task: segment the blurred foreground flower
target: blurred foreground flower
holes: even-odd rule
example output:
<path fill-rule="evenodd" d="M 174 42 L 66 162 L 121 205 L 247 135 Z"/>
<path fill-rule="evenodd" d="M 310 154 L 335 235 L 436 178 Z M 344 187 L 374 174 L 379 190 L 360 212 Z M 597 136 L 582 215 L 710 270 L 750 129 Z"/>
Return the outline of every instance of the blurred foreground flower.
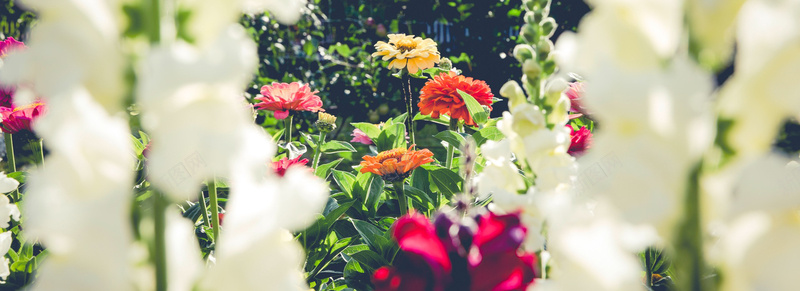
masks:
<path fill-rule="evenodd" d="M 427 82 L 421 91 L 419 106 L 421 115 L 429 115 L 433 118 L 439 118 L 440 114 L 445 114 L 453 118 L 464 120 L 465 124 L 474 126 L 476 125 L 471 116 L 462 97 L 456 90 L 460 90 L 474 97 L 479 104 L 487 106 L 491 111 L 492 98 L 494 97 L 488 85 L 483 81 L 460 75 L 452 73 L 443 73 L 435 77 Z"/>
<path fill-rule="evenodd" d="M 263 102 L 255 104 L 257 110 L 264 110 L 275 111 L 275 119 L 284 119 L 289 116 L 289 111 L 309 111 L 313 112 L 324 111 L 321 107 L 323 105 L 319 96 L 315 95 L 318 91 L 311 91 L 307 83 L 302 85 L 296 81 L 291 83 L 274 83 L 271 85 L 266 85 L 261 88 L 262 97 L 255 98 Z"/>
<path fill-rule="evenodd" d="M 518 214 L 498 215 L 491 213 L 480 216 L 476 220 L 468 219 L 461 221 L 446 214 L 439 214 L 435 219 L 435 226 L 421 214 L 412 213 L 398 219 L 392 231 L 392 235 L 397 241 L 401 249 L 394 261 L 394 266 L 384 266 L 373 273 L 373 281 L 377 291 L 406 290 L 469 290 L 473 291 L 506 290 L 523 290 L 534 282 L 536 258 L 532 253 L 517 252 L 527 231 L 521 224 Z"/>
<path fill-rule="evenodd" d="M 412 150 L 413 145 L 407 149 L 403 148 L 398 148 L 381 152 L 376 156 L 364 156 L 363 161 L 359 164 L 362 166 L 361 173 L 371 172 L 382 177 L 386 181 L 390 182 L 401 181 L 410 175 L 413 170 L 420 166 L 435 161 L 432 159 L 433 153 L 427 149 L 417 150 Z"/>
<path fill-rule="evenodd" d="M 32 104 L 15 108 L 4 107 L 0 107 L 0 115 L 2 118 L 2 124 L 0 124 L 0 130 L 6 133 L 15 134 L 24 130 L 31 131 L 31 125 L 38 117 L 44 113 L 45 109 L 45 105 L 41 102 L 37 102 Z"/>
<path fill-rule="evenodd" d="M 371 55 L 374 57 L 382 56 L 384 61 L 392 60 L 387 68 L 391 69 L 393 68 L 400 69 L 407 68 L 410 73 L 414 74 L 421 70 L 431 68 L 440 61 L 440 56 L 437 49 L 437 45 L 432 39 L 423 39 L 419 37 L 414 37 L 414 35 L 396 34 L 389 34 L 389 43 L 380 41 L 375 44 L 376 52 Z"/>
<path fill-rule="evenodd" d="M 357 128 L 355 128 L 351 135 L 354 138 L 349 142 L 356 142 L 361 143 L 367 145 L 372 145 L 373 143 L 371 139 L 364 132 Z"/>
<path fill-rule="evenodd" d="M 6 55 L 14 50 L 22 49 L 26 47 L 25 46 L 22 42 L 18 41 L 12 37 L 9 37 L 0 42 L 0 58 L 5 57 Z"/>

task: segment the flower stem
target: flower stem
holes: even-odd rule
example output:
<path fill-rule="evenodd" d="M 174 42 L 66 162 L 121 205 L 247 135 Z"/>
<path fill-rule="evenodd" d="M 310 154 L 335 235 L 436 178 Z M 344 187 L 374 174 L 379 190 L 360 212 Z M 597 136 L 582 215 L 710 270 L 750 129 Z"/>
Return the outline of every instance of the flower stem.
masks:
<path fill-rule="evenodd" d="M 167 210 L 168 204 L 166 199 L 162 194 L 157 192 L 153 197 L 153 201 L 154 205 L 153 209 L 154 213 L 154 252 L 153 257 L 155 265 L 156 285 L 156 290 L 161 291 L 167 290 L 167 273 L 166 250 L 166 230 L 165 211 Z"/>
<path fill-rule="evenodd" d="M 288 144 L 291 143 L 292 137 L 292 115 L 290 114 L 285 120 L 284 138 L 286 142 L 287 148 L 288 150 Z"/>
<path fill-rule="evenodd" d="M 44 153 L 43 142 L 42 138 L 37 140 L 32 140 L 30 141 L 30 145 L 36 155 L 35 155 L 38 160 L 37 161 L 43 168 L 44 164 Z"/>
<path fill-rule="evenodd" d="M 208 188 L 210 203 L 211 211 L 212 231 L 214 239 L 215 245 L 219 244 L 220 225 L 219 216 L 218 201 L 215 177 L 208 182 Z"/>
<path fill-rule="evenodd" d="M 402 180 L 394 182 L 393 183 L 393 187 L 396 193 L 398 200 L 398 201 L 400 208 L 400 212 L 401 216 L 406 215 L 408 212 L 409 207 L 408 209 L 407 199 L 404 194 L 404 187 L 403 189 L 404 184 Z"/>
<path fill-rule="evenodd" d="M 703 274 L 707 271 L 704 259 L 702 225 L 700 211 L 699 178 L 702 166 L 702 161 L 692 169 L 686 189 L 685 204 L 685 215 L 681 225 L 676 244 L 677 256 L 675 261 L 677 264 L 676 269 L 682 279 L 680 281 L 683 286 L 680 290 L 696 291 L 707 290 L 711 290 L 709 284 L 708 280 L 703 280 Z"/>
<path fill-rule="evenodd" d="M 13 141 L 13 135 L 9 133 L 4 133 L 4 138 L 6 150 L 7 168 L 7 174 L 10 173 L 16 172 L 16 166 L 14 150 Z M 16 189 L 11 193 L 15 201 L 19 201 L 21 197 L 18 189 Z"/>
<path fill-rule="evenodd" d="M 315 147 L 315 151 L 313 160 L 312 164 L 312 168 L 316 171 L 319 161 L 321 158 L 321 154 L 322 154 L 321 150 L 322 142 L 323 144 L 325 138 L 326 132 L 322 131 L 321 130 L 317 141 L 317 146 Z"/>
<path fill-rule="evenodd" d="M 407 111 L 407 123 L 411 144 L 416 144 L 415 139 L 414 126 L 415 124 L 413 120 L 413 97 L 411 93 L 411 86 L 410 77 L 404 73 L 402 83 L 403 91 L 405 99 Z"/>
<path fill-rule="evenodd" d="M 652 263 L 649 249 L 645 251 L 645 261 L 646 281 L 646 285 L 648 288 L 652 287 L 652 271 L 651 267 Z"/>
<path fill-rule="evenodd" d="M 202 206 L 202 210 L 203 214 L 204 222 L 208 227 L 212 227 L 210 216 L 209 217 L 208 211 L 209 211 L 207 202 L 206 202 L 204 193 L 201 190 L 199 199 Z"/>
<path fill-rule="evenodd" d="M 447 169 L 451 169 L 452 167 L 452 162 L 454 158 L 454 145 L 448 142 L 446 161 L 446 165 L 445 165 Z M 449 128 L 449 130 L 454 131 L 456 131 L 458 126 L 458 119 L 450 117 Z"/>

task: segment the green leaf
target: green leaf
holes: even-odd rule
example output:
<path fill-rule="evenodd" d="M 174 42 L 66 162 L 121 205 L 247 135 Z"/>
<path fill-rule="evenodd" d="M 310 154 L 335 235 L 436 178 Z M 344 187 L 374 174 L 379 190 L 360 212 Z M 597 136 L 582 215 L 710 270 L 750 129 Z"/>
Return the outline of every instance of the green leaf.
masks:
<path fill-rule="evenodd" d="M 332 175 L 333 173 L 334 180 L 342 191 L 346 193 L 351 197 L 353 197 L 353 190 L 355 182 L 355 176 L 349 173 L 341 171 L 336 170 L 332 170 Z"/>
<path fill-rule="evenodd" d="M 340 164 L 343 159 L 344 158 L 341 158 L 322 165 L 318 165 L 318 166 L 315 170 L 315 175 L 323 179 L 327 179 L 327 178 L 330 174 L 331 170 L 333 169 Z"/>
<path fill-rule="evenodd" d="M 366 134 L 369 138 L 373 140 L 377 139 L 381 132 L 381 130 L 377 125 L 370 123 L 351 123 L 353 126 L 359 129 Z"/>
<path fill-rule="evenodd" d="M 403 113 L 398 116 L 393 118 L 392 120 L 394 123 L 398 123 L 403 124 L 405 121 L 408 115 L 408 113 Z"/>
<path fill-rule="evenodd" d="M 387 248 L 391 246 L 391 241 L 384 237 L 384 232 L 377 227 L 365 221 L 350 218 L 351 222 L 356 230 L 365 242 L 366 244 L 370 246 L 370 249 L 380 252 Z"/>
<path fill-rule="evenodd" d="M 272 136 L 273 141 L 275 141 L 279 140 L 280 137 L 282 137 L 285 130 L 286 129 L 280 129 L 274 134 Z"/>
<path fill-rule="evenodd" d="M 384 128 L 377 139 L 373 140 L 379 152 L 388 150 L 396 148 L 406 147 L 405 132 L 406 129 L 404 123 L 396 123 L 391 125 Z"/>
<path fill-rule="evenodd" d="M 456 149 L 460 149 L 466 141 L 464 137 L 460 134 L 454 131 L 450 130 L 446 130 L 441 132 L 433 136 L 436 138 L 444 141 L 451 145 L 453 145 Z"/>
<path fill-rule="evenodd" d="M 316 148 L 316 141 L 318 138 L 318 136 L 316 137 L 304 132 L 300 132 L 301 136 L 304 138 L 306 143 L 312 148 Z"/>
<path fill-rule="evenodd" d="M 364 205 L 370 215 L 374 215 L 377 211 L 377 206 L 384 189 L 384 180 L 379 176 L 369 172 L 366 173 L 359 173 L 356 178 L 356 185 L 354 188 L 355 197 L 364 201 Z"/>
<path fill-rule="evenodd" d="M 504 134 L 497 128 L 492 126 L 490 127 L 486 127 L 473 134 L 473 138 L 474 138 L 477 146 L 480 146 L 489 140 L 495 141 L 499 141 L 505 137 Z"/>
<path fill-rule="evenodd" d="M 359 244 L 357 245 L 353 245 L 346 248 L 342 253 L 347 255 L 349 256 L 355 253 L 365 250 L 369 250 L 369 246 L 365 244 Z"/>
<path fill-rule="evenodd" d="M 351 144 L 347 142 L 339 141 L 335 140 L 331 140 L 322 145 L 321 149 L 323 153 L 328 154 L 344 152 L 356 152 L 355 148 Z"/>
<path fill-rule="evenodd" d="M 414 116 L 413 120 L 416 121 L 421 120 L 430 122 L 440 124 L 447 126 L 449 126 L 449 120 L 450 120 L 449 116 L 445 115 L 440 115 L 439 118 L 432 118 L 431 116 L 427 115 L 422 115 L 418 113 Z"/>
<path fill-rule="evenodd" d="M 463 99 L 472 118 L 476 124 L 480 125 L 485 124 L 488 120 L 488 113 L 484 109 L 475 99 L 475 98 L 459 89 L 457 91 Z"/>
<path fill-rule="evenodd" d="M 439 190 L 439 192 L 445 196 L 445 198 L 450 199 L 452 195 L 461 191 L 459 186 L 462 182 L 462 178 L 457 174 L 451 170 L 439 166 L 435 166 L 423 165 L 424 168 L 429 171 L 431 179 Z"/>
<path fill-rule="evenodd" d="M 435 202 L 425 191 L 421 190 L 409 185 L 404 185 L 405 195 L 409 197 L 414 201 L 428 210 L 434 210 L 436 207 Z"/>
<path fill-rule="evenodd" d="M 17 180 L 20 184 L 24 184 L 26 181 L 28 173 L 23 171 L 16 171 L 18 172 L 14 172 L 7 174 L 7 177 Z"/>
<path fill-rule="evenodd" d="M 366 271 L 370 273 L 375 270 L 381 267 L 389 264 L 387 260 L 379 254 L 371 250 L 363 250 L 349 255 L 360 263 L 361 263 L 361 266 L 366 267 Z"/>

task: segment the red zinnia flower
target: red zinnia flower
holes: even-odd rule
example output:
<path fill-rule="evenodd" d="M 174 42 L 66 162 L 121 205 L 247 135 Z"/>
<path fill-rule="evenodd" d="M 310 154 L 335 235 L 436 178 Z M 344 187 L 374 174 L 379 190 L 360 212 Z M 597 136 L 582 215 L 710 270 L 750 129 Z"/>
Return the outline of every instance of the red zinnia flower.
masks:
<path fill-rule="evenodd" d="M 272 166 L 274 170 L 279 176 L 283 177 L 288 168 L 296 165 L 299 166 L 305 166 L 309 161 L 308 159 L 304 159 L 300 160 L 300 156 L 290 160 L 287 156 L 281 159 L 272 163 Z"/>
<path fill-rule="evenodd" d="M 585 150 L 591 147 L 592 134 L 587 127 L 583 126 L 577 131 L 573 129 L 570 125 L 565 125 L 571 129 L 571 143 L 568 152 L 571 155 L 575 156 L 583 154 Z"/>
<path fill-rule="evenodd" d="M 274 83 L 271 85 L 266 85 L 261 88 L 262 97 L 254 98 L 263 102 L 255 104 L 257 110 L 264 110 L 275 111 L 274 116 L 278 119 L 284 119 L 289 115 L 289 111 L 309 111 L 313 112 L 324 111 L 321 107 L 323 105 L 319 96 L 314 95 L 320 91 L 311 91 L 307 84 L 302 85 L 296 81 L 292 83 Z"/>
<path fill-rule="evenodd" d="M 489 87 L 484 81 L 477 80 L 450 72 L 451 73 L 442 73 L 427 82 L 421 91 L 419 106 L 421 114 L 437 118 L 442 114 L 448 115 L 452 118 L 464 120 L 465 124 L 475 126 L 464 101 L 457 90 L 461 90 L 475 98 L 479 104 L 487 106 L 491 110 L 492 100 L 494 96 Z"/>
<path fill-rule="evenodd" d="M 44 103 L 38 102 L 28 105 L 15 108 L 0 107 L 0 116 L 2 116 L 2 124 L 0 124 L 0 128 L 3 132 L 13 134 L 23 130 L 31 131 L 31 124 L 45 111 Z"/>
<path fill-rule="evenodd" d="M 4 40 L 0 42 L 0 58 L 4 57 L 10 52 L 13 50 L 26 48 L 25 47 L 23 43 L 16 40 L 12 37 L 9 37 Z"/>

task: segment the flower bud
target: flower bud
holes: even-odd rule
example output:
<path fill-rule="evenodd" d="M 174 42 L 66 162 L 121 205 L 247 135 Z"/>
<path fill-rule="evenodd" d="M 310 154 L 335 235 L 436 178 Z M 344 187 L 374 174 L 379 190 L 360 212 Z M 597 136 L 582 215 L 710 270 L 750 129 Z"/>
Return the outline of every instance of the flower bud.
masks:
<path fill-rule="evenodd" d="M 538 40 L 538 33 L 537 28 L 532 25 L 528 24 L 524 24 L 522 28 L 520 34 L 527 43 L 536 43 Z"/>
<path fill-rule="evenodd" d="M 562 92 L 568 88 L 569 86 L 567 82 L 560 78 L 554 78 L 549 81 L 545 87 L 545 103 L 549 106 L 555 106 L 557 102 L 559 102 L 562 96 Z M 566 100 L 569 101 L 568 97 Z"/>
<path fill-rule="evenodd" d="M 532 13 L 531 22 L 528 23 L 538 23 L 542 21 L 548 15 L 546 15 L 544 10 L 542 9 L 541 9 L 528 13 Z M 527 13 L 526 16 L 527 18 Z"/>
<path fill-rule="evenodd" d="M 555 31 L 556 26 L 556 22 L 555 21 L 552 17 L 548 17 L 547 19 L 543 20 L 540 24 L 540 25 L 542 29 L 542 33 L 544 37 L 548 38 L 552 37 Z"/>
<path fill-rule="evenodd" d="M 549 55 L 553 48 L 553 44 L 551 40 L 547 39 L 543 39 L 538 42 L 536 47 L 537 49 L 537 56 L 539 60 L 544 60 L 548 59 Z"/>
<path fill-rule="evenodd" d="M 524 18 L 525 23 L 536 23 L 540 22 L 536 20 L 536 12 L 529 11 L 525 13 Z"/>
<path fill-rule="evenodd" d="M 529 60 L 524 61 L 523 66 L 522 64 L 523 73 L 529 76 L 536 76 L 540 75 L 541 71 L 541 67 L 539 65 L 536 61 L 532 59 L 527 59 Z"/>
<path fill-rule="evenodd" d="M 537 9 L 535 9 L 536 1 L 534 0 L 523 0 L 523 5 L 527 11 L 533 11 Z"/>
<path fill-rule="evenodd" d="M 551 5 L 551 1 L 553 0 L 536 0 L 536 1 L 540 8 L 541 7 L 548 7 L 548 9 Z"/>
<path fill-rule="evenodd" d="M 525 94 L 523 90 L 516 81 L 511 80 L 507 82 L 501 87 L 500 91 L 500 95 L 504 97 L 509 99 L 509 108 L 512 108 L 520 104 L 527 102 Z"/>
<path fill-rule="evenodd" d="M 548 75 L 553 74 L 555 70 L 556 66 L 555 60 L 549 59 L 543 63 L 543 72 Z"/>
<path fill-rule="evenodd" d="M 448 70 L 452 69 L 452 61 L 448 58 L 441 58 L 438 65 L 440 69 L 444 70 Z"/>
<path fill-rule="evenodd" d="M 326 133 L 335 130 L 336 126 L 335 123 L 337 118 L 333 115 L 322 112 L 318 112 L 318 119 L 316 123 L 317 128 L 321 131 Z"/>
<path fill-rule="evenodd" d="M 530 45 L 522 44 L 520 44 L 514 47 L 513 53 L 514 57 L 520 62 L 524 62 L 529 59 L 533 58 L 534 50 Z"/>

